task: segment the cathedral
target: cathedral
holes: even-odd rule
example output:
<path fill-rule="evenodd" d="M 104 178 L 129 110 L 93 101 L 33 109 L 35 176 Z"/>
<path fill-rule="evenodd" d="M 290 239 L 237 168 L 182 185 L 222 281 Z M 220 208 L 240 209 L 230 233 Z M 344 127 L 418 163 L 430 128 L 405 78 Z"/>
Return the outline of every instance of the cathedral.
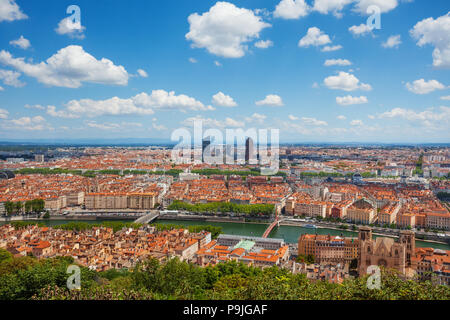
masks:
<path fill-rule="evenodd" d="M 374 265 L 390 269 L 394 269 L 406 276 L 411 275 L 411 259 L 415 253 L 415 237 L 414 232 L 408 231 L 402 231 L 397 242 L 393 238 L 381 237 L 372 240 L 372 229 L 363 226 L 359 231 L 359 240 L 358 271 L 360 275 L 366 274 L 369 266 Z"/>

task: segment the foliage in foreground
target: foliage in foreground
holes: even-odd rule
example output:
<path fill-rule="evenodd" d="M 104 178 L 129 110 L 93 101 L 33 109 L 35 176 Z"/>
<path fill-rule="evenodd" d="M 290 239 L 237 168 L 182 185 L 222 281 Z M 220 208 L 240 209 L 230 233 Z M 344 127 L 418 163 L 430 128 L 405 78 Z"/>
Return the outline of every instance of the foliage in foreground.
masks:
<path fill-rule="evenodd" d="M 366 284 L 367 278 L 348 280 L 341 284 L 333 284 L 321 281 L 313 282 L 300 275 L 294 275 L 288 271 L 274 267 L 263 270 L 235 262 L 230 262 L 203 268 L 174 259 L 162 264 L 155 259 L 151 259 L 139 264 L 133 270 L 110 270 L 98 273 L 81 267 L 81 290 L 66 290 L 67 273 L 67 266 L 74 262 L 71 258 L 57 258 L 40 260 L 30 257 L 16 258 L 4 250 L 0 250 L 0 300 L 34 299 L 41 300 L 128 300 L 151 299 L 196 299 L 205 300 L 214 299 L 253 300 L 257 299 L 268 300 L 350 300 L 357 299 L 372 300 L 379 299 L 388 300 L 392 299 L 413 300 L 425 299 L 436 300 L 450 300 L 450 287 L 436 286 L 429 282 L 403 281 L 395 273 L 383 271 L 381 290 L 369 290 Z"/>

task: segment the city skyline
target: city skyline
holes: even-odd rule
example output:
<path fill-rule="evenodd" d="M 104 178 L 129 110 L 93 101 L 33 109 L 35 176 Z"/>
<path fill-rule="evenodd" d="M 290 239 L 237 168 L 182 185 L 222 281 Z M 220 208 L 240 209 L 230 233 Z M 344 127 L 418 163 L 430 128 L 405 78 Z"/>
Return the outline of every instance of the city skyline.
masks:
<path fill-rule="evenodd" d="M 450 117 L 449 95 L 450 41 L 450 14 L 445 1 L 434 1 L 431 7 L 424 1 L 343 1 L 338 5 L 331 1 L 204 1 L 199 3 L 181 2 L 174 7 L 162 2 L 137 1 L 132 4 L 79 1 L 81 22 L 79 28 L 68 28 L 66 10 L 73 3 L 61 1 L 56 4 L 48 1 L 34 2 L 1 0 L 0 5 L 0 133 L 3 141 L 29 140 L 138 139 L 160 139 L 169 142 L 172 131 L 182 127 L 190 128 L 196 119 L 202 119 L 205 127 L 221 129 L 232 128 L 280 129 L 280 142 L 337 143 L 448 143 L 450 136 L 448 128 Z M 379 5 L 381 12 L 381 29 L 368 30 L 366 8 L 371 4 Z M 222 15 L 228 23 L 219 22 Z"/>

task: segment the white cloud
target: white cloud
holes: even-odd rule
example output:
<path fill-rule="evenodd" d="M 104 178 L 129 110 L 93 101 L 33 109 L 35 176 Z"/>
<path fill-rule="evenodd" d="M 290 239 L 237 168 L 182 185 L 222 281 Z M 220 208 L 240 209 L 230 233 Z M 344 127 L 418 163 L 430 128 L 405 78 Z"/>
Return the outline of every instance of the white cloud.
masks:
<path fill-rule="evenodd" d="M 402 118 L 409 121 L 417 121 L 422 122 L 425 126 L 430 126 L 432 122 L 439 125 L 443 122 L 450 122 L 450 107 L 440 106 L 440 112 L 433 112 L 433 108 L 423 111 L 419 112 L 409 109 L 399 108 L 395 108 L 389 111 L 383 113 L 378 116 L 380 118 Z"/>
<path fill-rule="evenodd" d="M 336 45 L 334 46 L 325 46 L 320 50 L 323 52 L 329 52 L 336 51 L 342 49 L 342 46 L 340 45 Z"/>
<path fill-rule="evenodd" d="M 439 99 L 444 100 L 450 100 L 450 95 L 448 96 L 443 96 Z"/>
<path fill-rule="evenodd" d="M 369 15 L 366 10 L 372 5 L 376 6 L 380 9 L 380 13 L 385 13 L 390 11 L 394 9 L 398 6 L 398 1 L 396 0 L 357 0 L 355 5 L 354 10 L 355 11 L 363 15 Z"/>
<path fill-rule="evenodd" d="M 348 29 L 354 36 L 358 36 L 362 35 L 363 36 L 372 33 L 372 28 L 371 28 L 366 24 L 362 24 L 358 26 L 355 25 L 351 27 Z"/>
<path fill-rule="evenodd" d="M 324 66 L 332 66 L 336 65 L 341 66 L 347 66 L 352 64 L 349 60 L 345 59 L 327 59 L 324 64 Z"/>
<path fill-rule="evenodd" d="M 352 120 L 350 123 L 350 125 L 355 126 L 362 126 L 364 125 L 362 121 L 360 120 Z"/>
<path fill-rule="evenodd" d="M 387 41 L 382 43 L 382 46 L 385 48 L 398 48 L 401 43 L 402 43 L 400 39 L 401 39 L 401 36 L 399 35 L 393 35 L 388 38 Z"/>
<path fill-rule="evenodd" d="M 168 129 L 163 125 L 161 124 L 152 123 L 152 128 L 158 131 L 163 131 Z"/>
<path fill-rule="evenodd" d="M 258 113 L 254 113 L 249 117 L 247 117 L 244 119 L 248 122 L 256 122 L 262 124 L 267 117 L 267 116 Z"/>
<path fill-rule="evenodd" d="M 4 109 L 0 109 L 0 119 L 7 119 L 9 114 L 9 112 L 8 111 Z"/>
<path fill-rule="evenodd" d="M 20 7 L 16 4 L 15 0 L 0 0 L 0 22 L 5 21 L 9 21 L 9 22 L 17 20 L 28 19 L 27 15 L 23 13 L 20 9 Z"/>
<path fill-rule="evenodd" d="M 25 108 L 30 109 L 44 110 L 47 108 L 41 105 L 30 105 L 26 104 L 25 107 Z"/>
<path fill-rule="evenodd" d="M 296 121 L 300 119 L 298 117 L 293 115 L 289 115 L 288 118 L 293 121 Z"/>
<path fill-rule="evenodd" d="M 200 116 L 194 116 L 196 117 L 192 117 L 188 118 L 181 122 L 183 125 L 188 126 L 192 126 L 195 120 L 196 121 L 202 121 L 202 126 L 206 127 L 215 128 L 228 128 L 233 127 L 235 128 L 240 127 L 244 127 L 245 123 L 241 121 L 238 121 L 228 117 L 224 120 L 220 120 L 209 118 L 204 118 Z"/>
<path fill-rule="evenodd" d="M 48 130 L 54 130 L 46 121 L 42 116 L 36 116 L 34 117 L 24 117 L 17 119 L 5 120 L 2 124 L 3 129 L 15 130 L 37 131 Z"/>
<path fill-rule="evenodd" d="M 233 4 L 226 2 L 217 2 L 209 11 L 200 15 L 197 13 L 192 14 L 187 18 L 190 25 L 190 31 L 185 35 L 186 39 L 193 42 L 191 47 L 198 48 L 206 48 L 212 54 L 227 58 L 239 58 L 245 55 L 247 48 L 246 43 L 250 42 L 259 37 L 260 32 L 271 25 L 265 22 L 251 10 L 237 7 Z"/>
<path fill-rule="evenodd" d="M 147 78 L 148 76 L 147 72 L 146 71 L 142 69 L 138 69 L 137 72 L 139 75 L 140 76 L 144 78 Z"/>
<path fill-rule="evenodd" d="M 21 48 L 25 50 L 29 48 L 31 45 L 30 41 L 27 39 L 22 36 L 24 35 L 21 35 L 19 39 L 13 40 L 9 42 L 12 45 Z"/>
<path fill-rule="evenodd" d="M 258 101 L 255 102 L 256 105 L 261 106 L 282 106 L 284 105 L 281 97 L 277 95 L 272 94 L 265 96 L 265 99 Z"/>
<path fill-rule="evenodd" d="M 337 119 L 340 120 L 345 120 L 348 118 L 344 117 L 346 116 L 341 115 L 337 116 Z"/>
<path fill-rule="evenodd" d="M 214 110 L 213 106 L 207 106 L 195 99 L 186 95 L 175 95 L 175 91 L 168 92 L 164 90 L 153 90 L 150 95 L 144 92 L 127 99 L 123 99 L 116 97 L 104 100 L 94 100 L 90 99 L 72 100 L 65 104 L 65 109 L 61 110 L 57 110 L 54 106 L 47 106 L 47 112 L 50 116 L 65 118 L 79 118 L 83 116 L 94 117 L 105 115 L 125 115 L 129 114 L 144 115 L 149 115 L 154 114 L 155 110 L 179 110 L 183 112 L 188 111 L 203 111 Z"/>
<path fill-rule="evenodd" d="M 313 10 L 317 11 L 323 14 L 327 14 L 331 12 L 337 17 L 341 17 L 342 15 L 341 10 L 347 5 L 353 2 L 355 0 L 315 0 L 313 8 Z"/>
<path fill-rule="evenodd" d="M 318 119 L 314 118 L 303 117 L 301 118 L 304 123 L 308 125 L 321 126 L 327 126 L 328 124 L 327 122 L 320 120 L 316 120 Z"/>
<path fill-rule="evenodd" d="M 220 62 L 216 61 L 214 61 L 214 63 L 217 67 L 221 67 L 222 65 Z"/>
<path fill-rule="evenodd" d="M 123 66 L 116 66 L 112 61 L 105 58 L 98 60 L 94 57 L 83 50 L 82 46 L 71 45 L 60 50 L 44 62 L 36 63 L 38 64 L 27 63 L 24 58 L 15 58 L 8 52 L 4 50 L 0 51 L 0 63 L 14 68 L 48 86 L 53 86 L 73 88 L 77 88 L 81 86 L 83 82 L 88 82 L 111 85 L 127 85 L 129 76 L 127 72 Z"/>
<path fill-rule="evenodd" d="M 95 121 L 86 121 L 85 123 L 87 127 L 103 130 L 107 130 L 120 129 L 120 124 L 112 123 L 98 123 Z"/>
<path fill-rule="evenodd" d="M 319 88 L 319 84 L 316 82 L 314 82 L 312 86 L 312 88 L 316 89 Z"/>
<path fill-rule="evenodd" d="M 0 91 L 4 91 L 4 88 L 0 86 Z"/>
<path fill-rule="evenodd" d="M 368 101 L 367 97 L 363 96 L 358 97 L 354 97 L 350 95 L 342 97 L 336 97 L 336 102 L 340 105 L 345 106 L 349 105 L 362 104 L 368 103 Z"/>
<path fill-rule="evenodd" d="M 421 47 L 428 44 L 433 45 L 435 48 L 432 55 L 433 57 L 433 66 L 441 68 L 450 68 L 450 11 L 447 14 L 436 19 L 430 18 L 425 19 L 417 23 L 410 32 L 411 36 L 415 39 L 418 40 L 417 45 Z"/>
<path fill-rule="evenodd" d="M 68 17 L 63 19 L 58 23 L 58 27 L 55 30 L 57 34 L 63 35 L 67 35 L 73 38 L 81 39 L 85 39 L 84 31 L 86 28 L 80 24 L 82 23 L 78 21 L 74 22 L 72 17 Z"/>
<path fill-rule="evenodd" d="M 221 92 L 218 92 L 218 93 L 214 95 L 212 99 L 212 103 L 218 106 L 227 107 L 235 107 L 238 105 L 237 104 L 233 99 L 232 97 Z"/>
<path fill-rule="evenodd" d="M 6 85 L 7 85 L 15 87 L 22 87 L 26 84 L 17 79 L 22 75 L 18 72 L 9 70 L 0 69 L 0 80 Z"/>
<path fill-rule="evenodd" d="M 410 91 L 416 94 L 427 94 L 436 90 L 441 90 L 446 88 L 444 85 L 436 80 L 432 80 L 426 81 L 423 79 L 418 79 L 420 80 L 415 80 L 412 84 L 408 82 L 407 84 L 406 82 L 406 88 Z"/>
<path fill-rule="evenodd" d="M 308 15 L 310 9 L 305 0 L 282 0 L 276 7 L 274 13 L 274 17 L 286 19 L 298 19 Z"/>
<path fill-rule="evenodd" d="M 369 91 L 373 88 L 368 84 L 360 83 L 359 79 L 352 74 L 345 72 L 341 72 L 336 76 L 330 76 L 324 79 L 324 83 L 328 88 L 337 90 L 352 91 L 360 89 L 361 90 Z"/>
<path fill-rule="evenodd" d="M 273 46 L 273 42 L 270 40 L 261 40 L 259 41 L 254 44 L 255 46 L 256 47 L 261 49 L 265 49 Z"/>
<path fill-rule="evenodd" d="M 194 58 L 191 57 L 187 60 L 189 60 L 189 62 L 193 63 L 197 63 L 198 61 Z"/>
<path fill-rule="evenodd" d="M 330 37 L 318 28 L 316 27 L 313 27 L 309 28 L 306 35 L 299 41 L 298 45 L 299 47 L 320 46 L 330 43 L 331 43 Z"/>

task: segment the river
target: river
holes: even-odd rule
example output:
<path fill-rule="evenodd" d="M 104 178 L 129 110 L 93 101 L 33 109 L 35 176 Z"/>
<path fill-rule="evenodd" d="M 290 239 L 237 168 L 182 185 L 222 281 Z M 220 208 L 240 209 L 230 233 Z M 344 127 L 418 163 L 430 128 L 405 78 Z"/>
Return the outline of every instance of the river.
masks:
<path fill-rule="evenodd" d="M 156 223 L 167 224 L 175 224 L 184 226 L 197 225 L 209 225 L 221 227 L 224 233 L 227 234 L 251 236 L 262 236 L 269 224 L 240 223 L 222 222 L 188 221 L 182 220 L 165 220 L 161 219 L 156 221 Z M 313 229 L 295 226 L 281 226 L 274 229 L 269 236 L 271 238 L 280 238 L 289 243 L 296 243 L 301 234 L 328 234 L 336 236 L 342 235 L 346 237 L 357 237 L 357 232 L 329 229 L 323 228 Z M 70 220 L 42 220 L 41 222 L 48 226 L 52 226 L 64 224 L 71 222 L 101 223 L 103 221 L 112 221 L 110 220 L 94 220 L 86 221 L 80 220 L 76 221 Z M 431 242 L 425 242 L 420 240 L 416 240 L 416 247 L 429 247 L 446 250 L 450 250 L 450 245 Z M 130 222 L 130 220 L 115 220 L 113 221 Z M 5 222 L 0 222 L 0 225 L 7 223 Z"/>

